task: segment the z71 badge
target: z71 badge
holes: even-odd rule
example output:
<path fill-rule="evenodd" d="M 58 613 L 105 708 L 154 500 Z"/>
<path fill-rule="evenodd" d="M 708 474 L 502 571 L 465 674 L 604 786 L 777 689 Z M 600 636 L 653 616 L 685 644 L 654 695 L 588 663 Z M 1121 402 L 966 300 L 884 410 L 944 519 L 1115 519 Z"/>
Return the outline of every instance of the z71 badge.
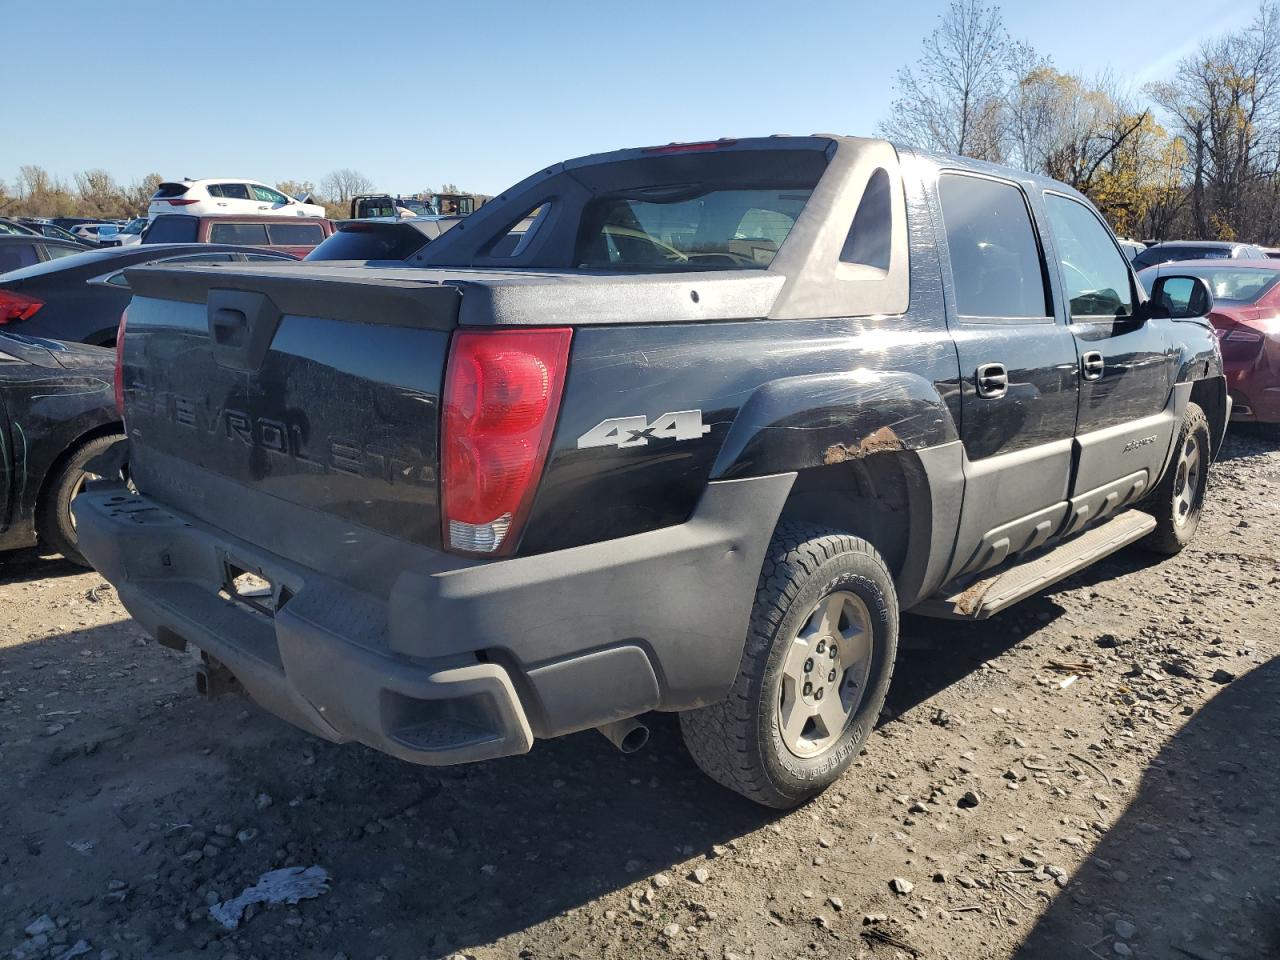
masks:
<path fill-rule="evenodd" d="M 703 423 L 701 410 L 688 410 L 661 414 L 650 424 L 644 416 L 619 417 L 605 420 L 578 438 L 577 445 L 578 449 L 606 446 L 625 448 L 647 445 L 650 440 L 693 440 L 707 434 L 711 428 Z"/>

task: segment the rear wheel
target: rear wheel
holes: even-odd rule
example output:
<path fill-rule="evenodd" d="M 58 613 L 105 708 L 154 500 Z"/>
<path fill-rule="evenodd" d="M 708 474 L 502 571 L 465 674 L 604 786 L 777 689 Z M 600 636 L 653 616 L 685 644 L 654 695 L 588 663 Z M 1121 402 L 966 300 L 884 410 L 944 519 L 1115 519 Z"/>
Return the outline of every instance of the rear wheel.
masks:
<path fill-rule="evenodd" d="M 1196 403 L 1189 403 L 1176 439 L 1173 459 L 1144 508 L 1156 518 L 1158 527 L 1139 544 L 1145 549 L 1165 555 L 1174 555 L 1181 551 L 1195 535 L 1200 519 L 1211 457 L 1211 442 L 1208 421 L 1202 409 Z"/>
<path fill-rule="evenodd" d="M 899 612 L 890 572 L 872 545 L 858 538 L 804 524 L 784 523 L 778 527 L 762 572 L 739 673 L 725 700 L 681 714 L 682 731 L 689 751 L 702 770 L 723 785 L 759 803 L 776 808 L 794 807 L 819 793 L 838 778 L 864 745 L 884 703 L 896 652 Z"/>
<path fill-rule="evenodd" d="M 50 551 L 60 553 L 68 560 L 80 566 L 90 566 L 77 549 L 78 538 L 70 507 L 73 500 L 82 490 L 87 480 L 97 478 L 84 470 L 87 464 L 121 439 L 112 435 L 93 439 L 72 450 L 48 485 L 37 511 L 37 532 L 42 545 Z"/>

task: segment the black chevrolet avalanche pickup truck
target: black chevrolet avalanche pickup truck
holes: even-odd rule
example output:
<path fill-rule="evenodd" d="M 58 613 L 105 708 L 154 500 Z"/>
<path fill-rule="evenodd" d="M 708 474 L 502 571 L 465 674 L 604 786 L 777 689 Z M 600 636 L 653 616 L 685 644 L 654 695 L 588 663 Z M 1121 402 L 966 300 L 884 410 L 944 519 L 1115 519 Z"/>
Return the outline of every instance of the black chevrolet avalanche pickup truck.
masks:
<path fill-rule="evenodd" d="M 596 727 L 626 751 L 643 744 L 645 711 L 677 711 L 690 753 L 711 778 L 767 806 L 795 806 L 834 782 L 863 746 L 880 710 L 894 666 L 900 611 L 983 619 L 1131 542 L 1171 555 L 1191 539 L 1230 409 L 1202 280 L 1166 275 L 1147 298 L 1108 227 L 1085 198 L 1061 184 L 1003 168 L 864 139 L 816 136 L 726 140 L 623 150 L 553 165 L 516 185 L 397 266 L 249 264 L 130 269 L 133 297 L 121 335 L 118 378 L 135 486 L 96 484 L 74 502 L 82 550 L 161 644 L 200 651 L 197 686 L 212 693 L 238 684 L 269 710 L 330 741 L 357 741 L 414 763 L 447 764 L 523 753 L 538 739 Z"/>

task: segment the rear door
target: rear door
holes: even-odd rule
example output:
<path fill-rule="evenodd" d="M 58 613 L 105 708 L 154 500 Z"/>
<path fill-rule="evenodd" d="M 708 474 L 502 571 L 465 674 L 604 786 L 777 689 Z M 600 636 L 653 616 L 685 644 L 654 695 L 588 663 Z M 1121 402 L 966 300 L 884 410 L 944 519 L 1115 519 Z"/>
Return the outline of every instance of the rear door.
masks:
<path fill-rule="evenodd" d="M 1137 283 L 1127 260 L 1110 231 L 1090 206 L 1064 194 L 1045 192 L 1044 199 L 1072 333 L 1079 353 L 1079 410 L 1076 430 L 1077 466 L 1072 488 L 1070 533 L 1137 499 L 1155 480 L 1163 464 L 1180 412 L 1174 409 L 1173 387 L 1176 360 L 1168 333 L 1169 321 L 1143 321 L 1137 317 Z"/>
<path fill-rule="evenodd" d="M 1023 187 L 1017 182 L 969 172 L 942 172 L 937 185 L 948 266 L 948 310 L 961 370 L 961 436 L 966 452 L 966 490 L 952 575 L 988 568 L 1015 554 L 1041 545 L 1057 531 L 1066 513 L 1078 392 L 1075 347 L 1071 334 L 1055 315 L 1044 254 Z"/>

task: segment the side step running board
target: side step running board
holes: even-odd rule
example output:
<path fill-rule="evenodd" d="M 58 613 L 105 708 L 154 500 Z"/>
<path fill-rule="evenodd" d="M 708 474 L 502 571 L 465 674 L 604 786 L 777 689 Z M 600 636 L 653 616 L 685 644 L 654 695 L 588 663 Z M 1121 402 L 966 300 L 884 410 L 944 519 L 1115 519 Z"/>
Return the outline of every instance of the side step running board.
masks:
<path fill-rule="evenodd" d="M 1157 522 L 1151 515 L 1135 510 L 1129 510 L 1107 522 L 1016 565 L 974 582 L 961 591 L 949 596 L 940 593 L 912 609 L 913 613 L 951 619 L 985 619 L 1143 537 L 1155 528 Z"/>

